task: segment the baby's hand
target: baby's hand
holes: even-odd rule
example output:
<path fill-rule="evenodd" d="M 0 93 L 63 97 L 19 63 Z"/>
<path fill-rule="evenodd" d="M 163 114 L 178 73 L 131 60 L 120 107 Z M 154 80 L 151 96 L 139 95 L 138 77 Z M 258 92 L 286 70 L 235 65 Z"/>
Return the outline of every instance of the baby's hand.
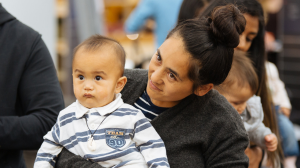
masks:
<path fill-rule="evenodd" d="M 264 139 L 265 139 L 265 143 L 268 151 L 272 151 L 271 152 L 276 150 L 277 148 L 278 143 L 276 135 L 272 134 L 268 134 L 270 135 L 266 135 Z"/>

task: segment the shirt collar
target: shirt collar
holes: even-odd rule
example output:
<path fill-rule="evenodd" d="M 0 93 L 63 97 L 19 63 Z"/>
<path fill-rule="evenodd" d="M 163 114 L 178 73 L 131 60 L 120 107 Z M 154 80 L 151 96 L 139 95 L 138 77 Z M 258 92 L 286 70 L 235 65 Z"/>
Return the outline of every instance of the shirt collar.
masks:
<path fill-rule="evenodd" d="M 76 118 L 80 118 L 85 114 L 89 112 L 97 112 L 102 116 L 106 115 L 107 114 L 111 113 L 124 104 L 124 103 L 121 97 L 122 96 L 121 93 L 118 93 L 116 96 L 115 100 L 114 100 L 110 103 L 102 107 L 92 108 L 87 108 L 80 104 L 78 100 L 76 100 Z"/>

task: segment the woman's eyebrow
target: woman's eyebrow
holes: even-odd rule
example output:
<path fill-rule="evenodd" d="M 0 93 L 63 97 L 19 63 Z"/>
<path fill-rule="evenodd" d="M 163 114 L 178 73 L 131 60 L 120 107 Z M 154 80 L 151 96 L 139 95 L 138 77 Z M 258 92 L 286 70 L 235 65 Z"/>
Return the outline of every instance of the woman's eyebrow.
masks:
<path fill-rule="evenodd" d="M 157 48 L 157 52 L 160 57 L 161 55 L 159 48 L 158 50 Z"/>
<path fill-rule="evenodd" d="M 181 81 L 182 81 L 182 80 L 177 72 L 171 69 L 172 68 L 166 68 L 171 72 Z"/>

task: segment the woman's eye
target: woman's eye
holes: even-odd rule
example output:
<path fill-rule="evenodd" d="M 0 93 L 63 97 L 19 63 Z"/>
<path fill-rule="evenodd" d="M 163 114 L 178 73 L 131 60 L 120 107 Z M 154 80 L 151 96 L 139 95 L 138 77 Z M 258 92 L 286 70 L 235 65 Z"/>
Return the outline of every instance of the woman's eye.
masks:
<path fill-rule="evenodd" d="M 83 75 L 79 75 L 78 77 L 81 81 L 82 79 L 83 81 L 84 77 Z"/>
<path fill-rule="evenodd" d="M 161 56 L 160 55 L 156 55 L 158 56 L 156 57 L 159 62 L 161 61 Z"/>
<path fill-rule="evenodd" d="M 96 76 L 95 79 L 98 81 L 102 79 L 100 76 Z"/>
<path fill-rule="evenodd" d="M 246 38 L 247 43 L 248 42 L 252 42 L 252 39 L 248 38 Z"/>
<path fill-rule="evenodd" d="M 176 78 L 174 74 L 173 73 L 169 73 L 169 77 L 172 79 L 175 79 L 176 81 Z"/>

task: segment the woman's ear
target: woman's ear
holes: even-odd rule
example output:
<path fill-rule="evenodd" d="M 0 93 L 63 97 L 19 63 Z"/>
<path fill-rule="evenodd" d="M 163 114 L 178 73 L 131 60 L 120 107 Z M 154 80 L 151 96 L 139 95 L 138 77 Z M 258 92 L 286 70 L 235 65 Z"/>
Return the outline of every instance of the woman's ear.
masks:
<path fill-rule="evenodd" d="M 198 96 L 202 96 L 209 92 L 213 87 L 214 85 L 211 83 L 204 85 L 198 87 L 194 92 L 194 94 Z"/>
<path fill-rule="evenodd" d="M 115 92 L 116 94 L 121 92 L 127 82 L 127 77 L 123 76 L 119 78 L 117 82 Z"/>

